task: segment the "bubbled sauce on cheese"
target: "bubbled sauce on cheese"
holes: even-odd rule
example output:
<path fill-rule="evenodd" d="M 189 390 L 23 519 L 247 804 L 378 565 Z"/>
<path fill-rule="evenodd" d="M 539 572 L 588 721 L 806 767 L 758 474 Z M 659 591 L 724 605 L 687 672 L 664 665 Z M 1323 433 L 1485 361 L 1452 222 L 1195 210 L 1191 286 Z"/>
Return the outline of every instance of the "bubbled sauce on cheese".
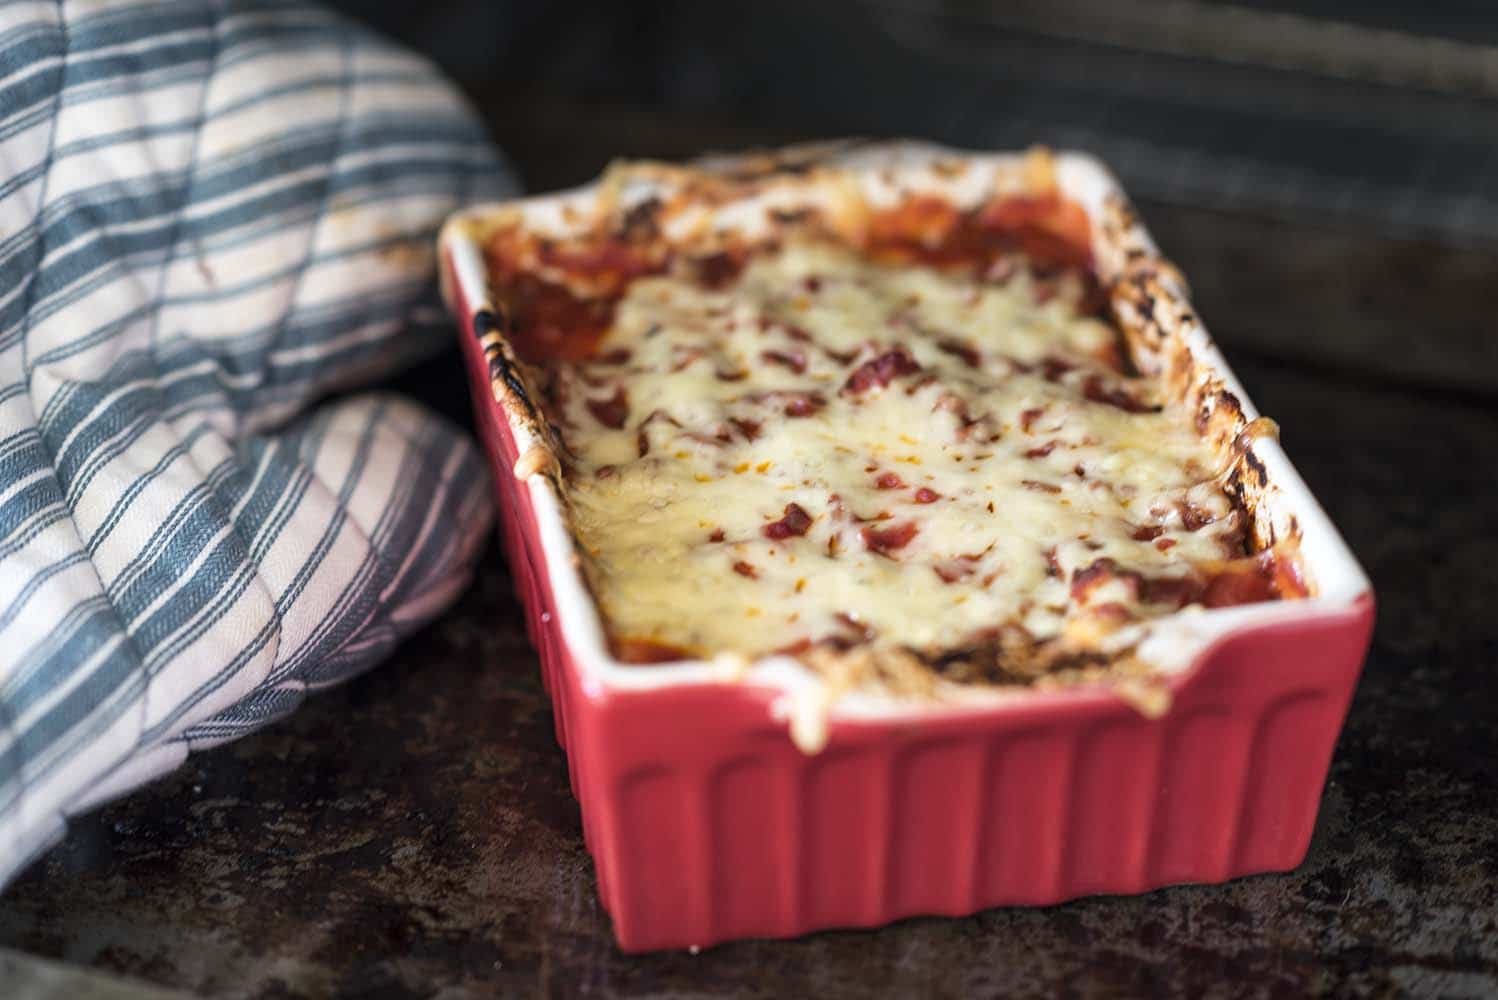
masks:
<path fill-rule="evenodd" d="M 796 242 L 755 254 L 736 277 L 710 288 L 686 273 L 645 276 L 630 283 L 592 360 L 553 363 L 547 405 L 566 445 L 568 494 L 588 576 L 617 647 L 696 656 L 802 651 L 813 645 L 899 649 L 933 662 L 1005 628 L 1041 645 L 1083 620 L 1110 628 L 1214 599 L 1211 567 L 1244 555 L 1243 516 L 1215 482 L 1215 458 L 1183 412 L 1160 405 L 1153 382 L 1119 372 L 1115 330 L 1078 309 L 1083 289 L 1075 273 L 1039 277 L 1011 258 L 982 277 L 910 265 L 884 266 L 832 243 Z"/>

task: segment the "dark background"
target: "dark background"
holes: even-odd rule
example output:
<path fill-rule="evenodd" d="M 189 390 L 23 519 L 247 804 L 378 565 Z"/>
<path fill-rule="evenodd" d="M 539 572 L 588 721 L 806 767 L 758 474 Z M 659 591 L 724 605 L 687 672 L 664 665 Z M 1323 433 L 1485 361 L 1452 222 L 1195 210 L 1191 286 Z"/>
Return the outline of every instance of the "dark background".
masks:
<path fill-rule="evenodd" d="M 1287 449 L 1369 572 L 1379 596 L 1379 627 L 1333 763 L 1311 852 L 1296 873 L 1039 909 L 1011 909 L 777 942 L 738 942 L 693 955 L 623 956 L 614 948 L 530 651 L 497 546 L 459 606 L 369 675 L 311 701 L 287 723 L 192 760 L 172 778 L 77 822 L 66 840 L 0 898 L 0 944 L 190 990 L 237 996 L 640 996 L 1341 995 L 1498 996 L 1498 474 L 1498 8 L 1482 2 L 1221 3 L 1198 0 L 757 0 L 753 2 L 340 2 L 338 6 L 436 59 L 466 89 L 532 191 L 584 182 L 615 156 L 674 156 L 834 135 L 919 136 L 977 149 L 1043 143 L 1094 151 L 1120 174 L 1161 245 L 1191 277 L 1196 304 L 1260 408 L 1280 420 Z M 466 392 L 454 353 L 399 378 L 398 387 L 467 422 Z"/>
<path fill-rule="evenodd" d="M 762 0 L 751 3 L 644 0 L 339 2 L 333 4 L 436 60 L 468 92 L 533 192 L 585 182 L 615 156 L 685 157 L 701 152 L 832 136 L 920 137 L 976 149 L 1022 148 L 1036 142 L 1084 149 L 1103 157 L 1140 202 L 1165 249 L 1188 269 L 1204 308 L 1221 296 L 1301 294 L 1295 281 L 1333 282 L 1302 306 L 1276 312 L 1243 348 L 1434 387 L 1498 394 L 1498 337 L 1454 320 L 1452 297 L 1498 305 L 1487 263 L 1498 250 L 1498 6 L 1461 0 L 1226 4 L 1193 0 Z M 1367 238 L 1397 241 L 1409 298 L 1367 270 Z M 1344 236 L 1320 255 L 1288 261 L 1283 248 L 1308 230 Z M 1214 230 L 1250 221 L 1264 225 L 1230 254 Z M 1434 279 L 1448 249 L 1478 251 L 1470 266 Z M 1324 328 L 1355 315 L 1360 329 L 1354 343 L 1337 342 Z M 1260 258 L 1245 275 L 1243 253 Z"/>
<path fill-rule="evenodd" d="M 556 129 L 574 114 L 644 114 L 774 135 L 913 135 L 979 148 L 1021 147 L 1041 137 L 1056 145 L 1086 147 L 1110 162 L 1136 196 L 1350 223 L 1490 245 L 1498 234 L 1494 99 L 1498 97 L 1498 12 L 1484 2 L 1210 3 L 1193 0 L 800 0 L 712 3 L 672 0 L 495 3 L 469 0 L 386 3 L 345 0 L 334 5 L 431 56 L 478 98 L 502 141 L 527 152 L 538 129 Z M 652 137 L 624 132 L 620 153 L 650 152 Z"/>

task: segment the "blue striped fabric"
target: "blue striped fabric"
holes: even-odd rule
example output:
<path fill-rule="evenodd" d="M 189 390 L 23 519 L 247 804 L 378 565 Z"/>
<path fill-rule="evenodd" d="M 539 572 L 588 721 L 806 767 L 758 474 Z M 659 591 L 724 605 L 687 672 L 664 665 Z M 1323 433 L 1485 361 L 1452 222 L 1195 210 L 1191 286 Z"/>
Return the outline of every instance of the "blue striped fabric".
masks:
<path fill-rule="evenodd" d="M 310 405 L 442 346 L 452 333 L 434 293 L 433 241 L 442 218 L 461 204 L 506 193 L 505 175 L 481 129 L 433 68 L 328 13 L 302 4 L 13 1 L 0 5 L 0 884 L 61 835 L 67 818 L 178 766 L 189 751 L 233 738 L 293 711 L 308 691 L 364 670 L 449 602 L 465 583 L 491 516 L 483 467 L 469 441 L 415 404 L 387 394 L 346 395 L 315 410 Z"/>

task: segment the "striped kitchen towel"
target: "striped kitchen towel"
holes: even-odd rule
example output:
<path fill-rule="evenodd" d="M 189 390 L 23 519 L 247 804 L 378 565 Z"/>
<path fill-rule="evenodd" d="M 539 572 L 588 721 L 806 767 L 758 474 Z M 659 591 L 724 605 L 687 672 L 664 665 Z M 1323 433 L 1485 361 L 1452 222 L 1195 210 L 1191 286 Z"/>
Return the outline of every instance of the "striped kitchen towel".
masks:
<path fill-rule="evenodd" d="M 188 752 L 244 734 L 293 710 L 308 692 L 368 667 L 452 600 L 466 581 L 492 514 L 481 460 L 462 434 L 412 403 L 388 394 L 346 395 L 312 410 L 310 405 L 445 345 L 452 333 L 434 292 L 434 235 L 444 215 L 463 203 L 504 193 L 506 177 L 480 127 L 434 68 L 327 12 L 296 3 L 12 0 L 0 6 L 0 885 L 61 835 L 67 818 L 178 766 Z"/>

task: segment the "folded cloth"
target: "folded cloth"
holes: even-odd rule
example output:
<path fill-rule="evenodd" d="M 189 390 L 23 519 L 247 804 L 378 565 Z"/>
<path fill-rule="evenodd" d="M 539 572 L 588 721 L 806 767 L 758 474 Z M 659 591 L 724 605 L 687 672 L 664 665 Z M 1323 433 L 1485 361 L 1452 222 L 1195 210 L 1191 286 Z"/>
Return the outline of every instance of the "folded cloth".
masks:
<path fill-rule="evenodd" d="M 453 426 L 388 393 L 341 397 L 308 413 L 309 405 L 445 345 L 452 335 L 434 292 L 434 234 L 444 215 L 462 203 L 503 193 L 505 175 L 481 128 L 433 67 L 321 9 L 264 2 L 15 2 L 0 7 L 0 884 L 61 835 L 66 818 L 177 767 L 189 751 L 234 738 L 288 713 L 312 690 L 364 670 L 452 600 L 466 580 L 491 517 L 483 468 L 473 447 Z"/>

